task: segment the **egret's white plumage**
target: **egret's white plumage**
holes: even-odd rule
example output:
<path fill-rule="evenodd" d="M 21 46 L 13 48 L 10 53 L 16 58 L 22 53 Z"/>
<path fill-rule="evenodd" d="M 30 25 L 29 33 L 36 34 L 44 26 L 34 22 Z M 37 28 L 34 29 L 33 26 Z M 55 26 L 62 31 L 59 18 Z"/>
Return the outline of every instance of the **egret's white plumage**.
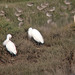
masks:
<path fill-rule="evenodd" d="M 36 42 L 41 43 L 43 44 L 44 42 L 43 36 L 41 34 L 37 29 L 32 29 L 31 26 L 28 30 L 28 34 L 29 38 L 33 38 Z"/>
<path fill-rule="evenodd" d="M 12 36 L 11 34 L 8 34 L 6 39 L 3 43 L 4 46 L 6 46 L 7 50 L 8 51 L 12 54 L 16 55 L 17 53 L 17 51 L 14 43 L 11 41 L 10 40 Z"/>

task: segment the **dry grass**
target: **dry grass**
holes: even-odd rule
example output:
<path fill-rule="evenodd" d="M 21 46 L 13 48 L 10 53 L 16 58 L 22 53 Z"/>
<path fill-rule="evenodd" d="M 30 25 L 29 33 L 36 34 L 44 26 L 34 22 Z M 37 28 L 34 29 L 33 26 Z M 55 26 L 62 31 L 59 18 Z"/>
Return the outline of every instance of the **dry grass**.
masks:
<path fill-rule="evenodd" d="M 72 60 L 74 53 L 74 39 L 75 35 L 74 32 L 69 30 L 70 29 L 64 30 L 63 28 L 65 27 L 58 29 L 56 27 L 56 30 L 49 30 L 52 28 L 47 28 L 47 29 L 45 28 L 42 32 L 44 36 L 45 40 L 45 44 L 41 46 L 36 45 L 36 43 L 32 41 L 27 38 L 27 32 L 24 31 L 17 34 L 16 33 L 14 37 L 13 35 L 12 41 L 16 44 L 18 53 L 19 54 L 15 57 L 11 57 L 11 56 L 2 45 L 2 49 L 0 49 L 0 55 L 1 53 L 0 60 L 1 58 L 0 62 L 2 67 L 0 67 L 1 74 L 10 75 L 8 74 L 14 75 L 12 74 L 17 75 L 15 74 L 19 75 L 21 74 L 25 75 L 23 74 L 30 75 L 46 75 L 44 74 L 51 75 L 49 74 L 54 75 L 61 75 L 59 74 L 63 75 L 67 75 L 71 73 L 71 72 L 75 70 L 74 69 L 73 66 L 71 70 L 71 64 L 72 62 L 72 66 L 74 62 L 72 61 L 73 59 Z M 42 29 L 42 26 L 41 28 L 37 27 L 39 28 L 37 29 Z"/>
<path fill-rule="evenodd" d="M 45 12 L 49 9 L 46 9 L 42 11 L 38 11 L 36 8 L 36 6 L 41 4 L 43 2 L 48 2 L 44 0 L 45 1 L 40 0 L 42 1 L 31 1 L 34 2 L 34 7 L 27 7 L 26 4 L 30 2 L 25 1 L 27 2 L 23 3 L 25 2 L 12 3 L 8 3 L 9 8 L 7 9 L 5 9 L 4 4 L 5 3 L 1 4 L 0 10 L 4 10 L 6 13 L 6 17 L 10 19 L 10 21 L 7 21 L 5 17 L 0 17 L 0 75 L 34 75 L 68 75 L 75 74 L 75 40 L 75 33 L 71 27 L 70 28 L 69 22 L 71 23 L 73 18 L 71 17 L 72 19 L 70 19 L 70 15 L 74 15 L 70 13 L 68 12 L 72 10 L 74 5 L 74 3 L 71 10 L 68 10 L 68 9 L 62 13 L 66 14 L 65 13 L 65 12 L 68 13 L 67 17 L 58 15 L 60 10 L 58 9 L 60 9 L 57 4 L 58 2 L 58 0 L 56 0 L 55 7 L 56 5 L 56 10 L 53 14 L 53 22 L 49 24 L 46 23 L 46 21 L 48 18 L 47 16 L 46 18 Z M 27 31 L 30 26 L 39 30 L 43 36 L 45 41 L 44 45 L 42 45 L 38 46 L 33 40 L 29 40 L 27 35 Z M 17 48 L 18 53 L 16 57 L 11 57 L 11 55 L 7 52 L 5 47 L 2 44 L 2 42 L 6 39 L 6 35 L 9 33 L 11 33 L 13 36 L 11 40 L 14 42 Z M 18 22 L 17 18 L 14 14 L 16 10 L 15 7 L 17 7 L 23 10 L 23 14 L 21 16 L 24 20 L 24 22 L 23 27 L 22 25 L 20 29 L 18 26 Z M 54 5 L 54 2 L 49 0 L 47 1 L 50 2 L 51 2 L 49 7 Z M 61 1 L 60 0 L 60 4 L 64 5 L 65 4 Z M 36 13 L 32 14 L 33 10 Z"/>

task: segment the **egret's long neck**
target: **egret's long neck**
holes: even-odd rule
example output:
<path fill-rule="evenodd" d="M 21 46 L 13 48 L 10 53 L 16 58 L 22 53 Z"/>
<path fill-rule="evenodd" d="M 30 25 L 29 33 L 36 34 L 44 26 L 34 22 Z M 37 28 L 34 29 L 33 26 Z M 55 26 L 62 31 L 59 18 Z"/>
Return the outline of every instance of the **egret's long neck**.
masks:
<path fill-rule="evenodd" d="M 9 40 L 11 38 L 7 37 L 6 40 Z"/>
<path fill-rule="evenodd" d="M 7 43 L 9 41 L 9 37 L 7 37 L 6 39 Z"/>
<path fill-rule="evenodd" d="M 3 43 L 4 46 L 10 41 L 8 37 Z"/>

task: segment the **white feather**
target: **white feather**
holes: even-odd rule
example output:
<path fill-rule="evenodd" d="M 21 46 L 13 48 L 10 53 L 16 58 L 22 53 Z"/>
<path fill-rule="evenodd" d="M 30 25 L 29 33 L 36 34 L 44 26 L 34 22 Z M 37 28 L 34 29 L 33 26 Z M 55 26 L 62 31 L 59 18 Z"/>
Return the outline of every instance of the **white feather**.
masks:
<path fill-rule="evenodd" d="M 7 50 L 12 54 L 15 54 L 16 56 L 17 53 L 15 45 L 12 41 L 9 40 L 9 41 L 6 45 Z"/>
<path fill-rule="evenodd" d="M 28 36 L 31 37 L 36 41 L 43 44 L 44 42 L 43 36 L 41 34 L 37 29 L 33 29 L 30 27 L 28 31 Z"/>
<path fill-rule="evenodd" d="M 7 50 L 8 51 L 12 54 L 16 55 L 17 53 L 17 51 L 15 45 L 12 41 L 10 41 L 11 36 L 12 38 L 11 34 L 8 34 L 6 39 L 3 43 L 4 47 L 5 45 Z"/>
<path fill-rule="evenodd" d="M 32 38 L 32 30 L 31 26 L 28 30 L 28 37 L 31 38 Z"/>

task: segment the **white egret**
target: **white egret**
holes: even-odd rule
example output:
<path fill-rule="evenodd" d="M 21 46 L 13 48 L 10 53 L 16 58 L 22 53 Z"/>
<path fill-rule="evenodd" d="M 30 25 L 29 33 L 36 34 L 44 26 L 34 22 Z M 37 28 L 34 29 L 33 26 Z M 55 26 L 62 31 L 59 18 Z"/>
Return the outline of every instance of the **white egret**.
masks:
<path fill-rule="evenodd" d="M 6 39 L 3 43 L 4 47 L 5 45 L 8 52 L 9 50 L 10 54 L 15 55 L 17 54 L 17 51 L 14 43 L 11 41 L 9 40 L 13 37 L 12 36 L 11 34 L 8 34 Z"/>
<path fill-rule="evenodd" d="M 32 29 L 31 26 L 28 30 L 28 34 L 29 38 L 33 38 L 36 42 L 43 44 L 44 42 L 43 36 L 41 34 L 37 29 Z"/>

